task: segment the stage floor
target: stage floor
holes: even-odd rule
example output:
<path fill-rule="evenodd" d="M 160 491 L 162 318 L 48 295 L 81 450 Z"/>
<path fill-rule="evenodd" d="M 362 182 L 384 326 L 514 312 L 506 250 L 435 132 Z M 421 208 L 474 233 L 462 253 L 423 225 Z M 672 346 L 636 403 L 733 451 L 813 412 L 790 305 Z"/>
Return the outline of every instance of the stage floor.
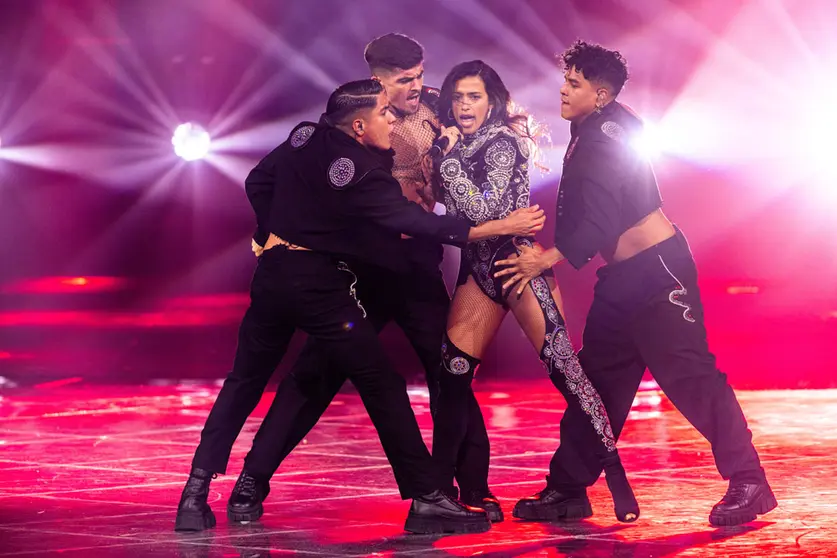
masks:
<path fill-rule="evenodd" d="M 400 500 L 390 471 L 372 427 L 356 395 L 344 393 L 274 478 L 263 521 L 245 526 L 228 525 L 224 506 L 260 418 L 265 414 L 272 392 L 266 395 L 234 449 L 229 474 L 212 482 L 211 501 L 219 526 L 204 533 L 185 535 L 173 532 L 175 509 L 203 423 L 218 387 L 197 385 L 156 387 L 52 385 L 0 393 L 0 556 L 114 557 L 119 556 L 249 557 L 294 554 L 313 556 L 565 556 L 606 557 L 719 556 L 837 556 L 837 391 L 766 391 L 738 393 L 780 507 L 750 525 L 718 530 L 707 524 L 708 511 L 727 489 L 714 467 L 710 447 L 667 402 L 649 391 L 638 401 L 619 448 L 642 508 L 641 520 L 628 526 L 616 523 L 603 479 L 590 490 L 595 514 L 589 521 L 571 524 L 528 523 L 510 519 L 515 500 L 542 488 L 548 460 L 558 441 L 558 423 L 564 406 L 561 398 L 545 380 L 517 384 L 480 385 L 479 394 L 492 440 L 491 486 L 503 504 L 507 520 L 481 535 L 436 537 L 408 535 L 401 530 L 409 504 Z M 431 429 L 426 396 L 417 389 L 411 398 L 428 444 Z"/>

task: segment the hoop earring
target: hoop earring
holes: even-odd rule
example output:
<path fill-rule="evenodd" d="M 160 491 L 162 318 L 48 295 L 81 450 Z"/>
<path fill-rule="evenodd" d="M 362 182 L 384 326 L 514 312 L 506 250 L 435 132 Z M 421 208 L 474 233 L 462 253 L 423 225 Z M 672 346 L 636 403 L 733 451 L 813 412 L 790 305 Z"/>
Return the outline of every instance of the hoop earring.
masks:
<path fill-rule="evenodd" d="M 489 108 L 489 110 L 486 117 L 486 121 L 489 121 L 491 117 L 492 112 L 492 108 Z"/>
<path fill-rule="evenodd" d="M 597 102 L 595 109 L 595 111 L 597 114 L 601 114 L 603 106 L 601 105 Z"/>
<path fill-rule="evenodd" d="M 453 121 L 454 119 L 453 113 L 451 108 L 450 107 L 447 114 L 449 121 Z"/>

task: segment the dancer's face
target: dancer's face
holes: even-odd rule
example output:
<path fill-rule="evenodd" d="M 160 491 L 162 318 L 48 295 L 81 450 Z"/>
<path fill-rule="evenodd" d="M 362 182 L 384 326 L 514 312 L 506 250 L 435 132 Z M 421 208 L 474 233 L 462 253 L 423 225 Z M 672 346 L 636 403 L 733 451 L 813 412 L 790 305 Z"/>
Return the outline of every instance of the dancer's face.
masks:
<path fill-rule="evenodd" d="M 388 96 L 390 105 L 399 112 L 403 114 L 413 114 L 418 110 L 423 83 L 424 69 L 422 62 L 412 68 L 404 70 L 398 69 L 391 71 L 378 71 L 375 76 L 385 88 Z"/>
<path fill-rule="evenodd" d="M 480 128 L 487 119 L 489 111 L 493 108 L 486 91 L 483 79 L 479 76 L 469 76 L 461 79 L 456 83 L 452 97 L 452 111 L 457 124 L 465 134 L 473 134 Z"/>
<path fill-rule="evenodd" d="M 595 111 L 598 99 L 602 105 L 609 99 L 607 89 L 586 79 L 583 73 L 573 66 L 564 73 L 565 81 L 560 89 L 561 101 L 561 117 L 572 122 L 580 122 Z"/>
<path fill-rule="evenodd" d="M 382 91 L 378 96 L 376 106 L 362 113 L 354 120 L 352 125 L 358 139 L 363 145 L 383 150 L 391 149 L 390 135 L 395 118 L 390 108 L 386 92 Z"/>

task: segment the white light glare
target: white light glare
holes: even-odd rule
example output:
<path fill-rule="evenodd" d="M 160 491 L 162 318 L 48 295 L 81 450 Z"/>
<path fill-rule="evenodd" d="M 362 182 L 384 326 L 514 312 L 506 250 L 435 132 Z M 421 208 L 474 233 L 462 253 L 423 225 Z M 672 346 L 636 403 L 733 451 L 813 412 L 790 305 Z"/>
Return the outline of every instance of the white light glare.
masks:
<path fill-rule="evenodd" d="M 199 125 L 190 122 L 179 125 L 175 130 L 172 139 L 172 143 L 176 155 L 187 161 L 192 161 L 200 159 L 206 156 L 209 151 L 211 139 L 207 131 Z"/>
<path fill-rule="evenodd" d="M 642 132 L 635 136 L 631 142 L 632 148 L 645 158 L 652 160 L 658 158 L 663 150 L 662 139 L 659 129 L 654 125 L 648 122 L 644 122 Z"/>

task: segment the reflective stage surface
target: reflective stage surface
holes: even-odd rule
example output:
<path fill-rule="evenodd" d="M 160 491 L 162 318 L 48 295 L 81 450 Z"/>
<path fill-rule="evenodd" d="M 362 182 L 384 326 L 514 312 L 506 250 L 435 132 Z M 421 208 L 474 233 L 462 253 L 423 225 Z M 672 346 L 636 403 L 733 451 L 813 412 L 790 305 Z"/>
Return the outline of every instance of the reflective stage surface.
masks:
<path fill-rule="evenodd" d="M 548 460 L 558 441 L 558 423 L 564 406 L 560 395 L 546 381 L 478 386 L 492 441 L 491 486 L 503 504 L 507 519 L 486 534 L 444 537 L 407 535 L 402 530 L 408 504 L 399 499 L 389 466 L 356 394 L 345 392 L 275 477 L 261 522 L 243 526 L 228 524 L 224 508 L 258 423 L 273 394 L 268 392 L 235 447 L 228 474 L 213 481 L 210 498 L 219 526 L 204 533 L 185 535 L 173 532 L 174 513 L 203 421 L 218 389 L 213 386 L 102 387 L 73 384 L 3 392 L 0 407 L 0 556 L 114 557 L 119 556 L 249 557 L 294 554 L 310 556 L 575 556 L 604 557 L 723 556 L 837 556 L 837 470 L 833 456 L 837 447 L 837 391 L 763 391 L 738 393 L 780 507 L 750 525 L 718 530 L 707 524 L 708 511 L 727 489 L 714 467 L 710 447 L 657 392 L 642 392 L 619 446 L 643 510 L 639 522 L 626 526 L 616 522 L 603 478 L 590 492 L 595 514 L 589 521 L 571 524 L 526 523 L 511 519 L 511 508 L 516 499 L 542 489 Z M 427 442 L 431 433 L 426 396 L 418 389 L 411 396 Z"/>

